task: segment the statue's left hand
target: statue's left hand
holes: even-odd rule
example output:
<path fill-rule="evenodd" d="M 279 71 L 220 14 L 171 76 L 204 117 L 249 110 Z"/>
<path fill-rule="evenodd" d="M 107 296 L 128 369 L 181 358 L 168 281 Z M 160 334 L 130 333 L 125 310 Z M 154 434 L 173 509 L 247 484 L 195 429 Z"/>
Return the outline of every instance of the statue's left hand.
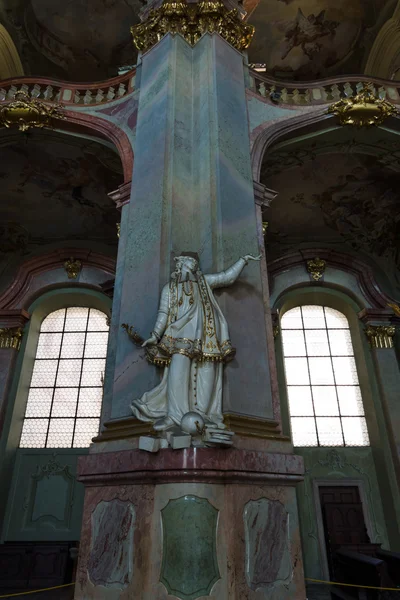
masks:
<path fill-rule="evenodd" d="M 155 336 L 153 335 L 151 335 L 151 337 L 145 341 L 142 345 L 142 347 L 146 347 L 148 345 L 153 345 L 157 344 L 157 340 Z"/>
<path fill-rule="evenodd" d="M 260 261 L 262 257 L 262 256 L 260 253 L 258 256 L 254 256 L 250 254 L 243 256 L 242 258 L 247 261 L 251 260 L 254 261 Z"/>

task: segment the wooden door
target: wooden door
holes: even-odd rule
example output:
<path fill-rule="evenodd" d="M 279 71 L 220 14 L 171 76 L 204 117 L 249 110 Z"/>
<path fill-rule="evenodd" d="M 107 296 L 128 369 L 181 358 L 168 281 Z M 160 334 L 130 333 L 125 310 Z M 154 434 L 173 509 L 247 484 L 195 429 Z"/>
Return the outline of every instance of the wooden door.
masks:
<path fill-rule="evenodd" d="M 357 486 L 320 486 L 319 493 L 324 525 L 325 537 L 329 566 L 332 576 L 334 571 L 333 564 L 333 553 L 340 547 L 347 547 L 355 550 L 358 546 L 360 547 L 370 542 L 366 528 L 362 504 Z"/>

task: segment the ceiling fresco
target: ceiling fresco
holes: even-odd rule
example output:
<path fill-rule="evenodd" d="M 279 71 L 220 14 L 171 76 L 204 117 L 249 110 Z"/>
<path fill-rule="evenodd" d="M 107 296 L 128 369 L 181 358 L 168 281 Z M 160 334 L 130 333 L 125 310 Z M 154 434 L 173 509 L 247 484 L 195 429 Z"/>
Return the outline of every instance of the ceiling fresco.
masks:
<path fill-rule="evenodd" d="M 265 185 L 280 193 L 266 212 L 265 217 L 269 224 L 267 232 L 268 260 L 273 260 L 289 252 L 304 248 L 323 247 L 353 254 L 374 267 L 377 278 L 389 293 L 400 295 L 400 193 L 399 188 L 400 166 L 400 137 L 378 129 L 368 133 L 342 129 L 316 138 L 311 141 L 286 146 L 270 154 L 264 161 L 261 180 Z"/>
<path fill-rule="evenodd" d="M 5 25 L 12 36 L 19 51 L 26 75 L 37 75 L 61 78 L 65 80 L 91 82 L 105 79 L 118 75 L 118 67 L 136 62 L 136 54 L 130 34 L 130 26 L 139 21 L 138 13 L 142 3 L 138 0 L 65 0 L 59 3 L 52 0 L 0 0 L 0 19 Z"/>
<path fill-rule="evenodd" d="M 98 248 L 111 255 L 115 255 L 117 247 L 116 222 L 120 220 L 119 214 L 107 193 L 116 189 L 123 181 L 120 159 L 111 149 L 96 142 L 61 134 L 37 131 L 28 135 L 17 132 L 2 131 L 0 137 L 2 160 L 0 166 L 0 276 L 5 273 L 12 261 L 25 259 L 32 253 L 44 251 L 44 247 L 50 245 L 70 245 Z"/>
<path fill-rule="evenodd" d="M 372 46 L 381 28 L 392 16 L 399 0 L 242 0 L 248 19 L 256 28 L 255 37 L 249 50 L 249 62 L 265 64 L 267 73 L 281 80 L 310 80 L 341 74 L 362 73 Z M 135 64 L 137 56 L 130 34 L 130 26 L 139 22 L 139 13 L 146 0 L 66 0 L 59 2 L 52 0 L 0 0 L 0 22 L 7 28 L 19 52 L 26 75 L 46 76 L 65 80 L 93 82 L 118 75 L 118 67 Z M 235 0 L 226 0 L 228 6 Z"/>
<path fill-rule="evenodd" d="M 256 27 L 255 37 L 249 51 L 250 62 L 265 64 L 267 73 L 279 79 L 300 80 L 309 80 L 332 76 L 342 73 L 361 73 L 371 46 L 381 26 L 391 15 L 395 6 L 392 0 L 245 0 L 244 5 L 249 14 L 248 20 Z"/>

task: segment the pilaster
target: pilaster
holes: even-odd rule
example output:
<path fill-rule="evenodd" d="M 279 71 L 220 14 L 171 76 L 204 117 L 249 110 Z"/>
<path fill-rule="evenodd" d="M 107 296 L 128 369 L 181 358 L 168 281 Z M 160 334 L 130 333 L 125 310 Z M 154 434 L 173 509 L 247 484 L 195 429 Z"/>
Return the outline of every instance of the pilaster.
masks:
<path fill-rule="evenodd" d="M 3 427 L 8 394 L 14 373 L 15 365 L 21 343 L 24 327 L 29 318 L 29 314 L 24 310 L 17 309 L 17 310 L 12 309 L 6 310 L 0 310 L 0 435 Z"/>
<path fill-rule="evenodd" d="M 398 483 L 400 486 L 400 405 L 399 400 L 400 378 L 400 371 L 393 340 L 395 335 L 398 335 L 397 329 L 399 318 L 393 315 L 393 311 L 389 309 L 365 309 L 359 313 L 359 317 L 365 326 L 365 332 L 370 346 L 376 369 L 376 373 L 389 437 L 393 451 L 393 459 L 398 477 Z"/>

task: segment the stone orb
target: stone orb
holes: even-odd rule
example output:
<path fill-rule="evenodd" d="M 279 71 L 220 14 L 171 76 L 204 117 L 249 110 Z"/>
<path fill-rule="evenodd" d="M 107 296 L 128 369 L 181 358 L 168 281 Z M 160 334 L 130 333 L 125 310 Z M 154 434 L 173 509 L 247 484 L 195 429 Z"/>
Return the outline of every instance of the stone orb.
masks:
<path fill-rule="evenodd" d="M 182 417 L 181 424 L 181 430 L 192 435 L 199 435 L 200 431 L 202 431 L 204 427 L 205 423 L 203 417 L 197 412 L 192 411 L 187 413 Z"/>

